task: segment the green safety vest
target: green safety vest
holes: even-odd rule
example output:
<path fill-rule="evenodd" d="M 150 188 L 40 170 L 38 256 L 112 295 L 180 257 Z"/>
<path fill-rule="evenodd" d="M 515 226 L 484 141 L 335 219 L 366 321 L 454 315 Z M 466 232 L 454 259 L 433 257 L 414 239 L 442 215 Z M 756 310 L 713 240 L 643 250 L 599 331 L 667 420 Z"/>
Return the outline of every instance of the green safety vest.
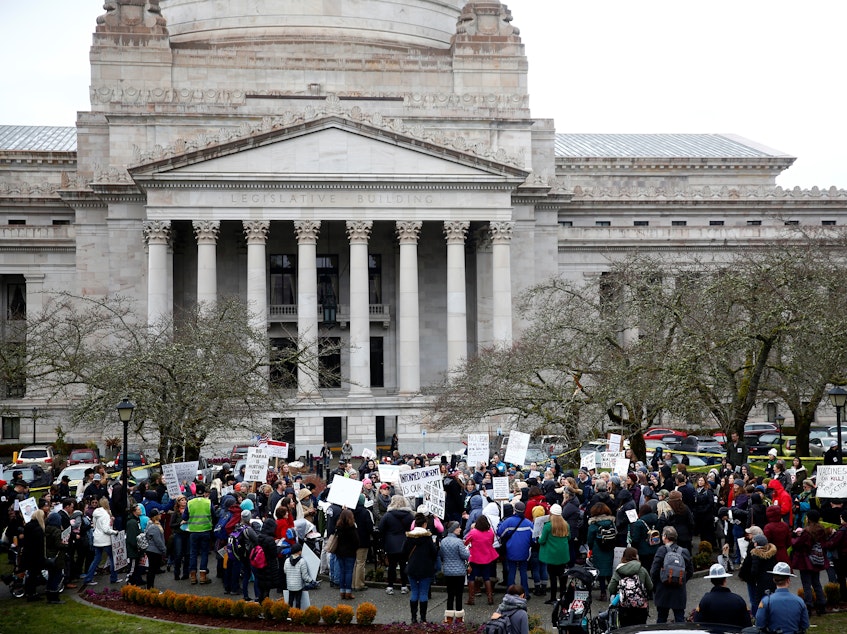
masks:
<path fill-rule="evenodd" d="M 210 499 L 205 497 L 194 497 L 188 503 L 188 512 L 189 516 L 188 525 L 188 532 L 204 532 L 211 531 L 213 527 L 212 522 Z"/>

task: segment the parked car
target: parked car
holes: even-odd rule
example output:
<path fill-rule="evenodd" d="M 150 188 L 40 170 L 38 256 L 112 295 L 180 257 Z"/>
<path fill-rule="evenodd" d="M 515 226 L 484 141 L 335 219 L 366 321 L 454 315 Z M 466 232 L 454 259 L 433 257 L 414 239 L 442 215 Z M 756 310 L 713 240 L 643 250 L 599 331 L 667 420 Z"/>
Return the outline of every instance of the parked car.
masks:
<path fill-rule="evenodd" d="M 666 437 L 672 436 L 682 438 L 686 437 L 688 435 L 686 432 L 667 428 L 653 427 L 655 428 L 649 428 L 643 435 L 644 440 L 660 440 Z"/>
<path fill-rule="evenodd" d="M 84 448 L 80 449 L 75 449 L 70 452 L 67 462 L 68 466 L 84 463 L 92 464 L 96 463 L 100 463 L 100 457 L 99 450 L 95 448 Z"/>
<path fill-rule="evenodd" d="M 95 463 L 78 463 L 63 469 L 53 483 L 57 485 L 61 483 L 62 478 L 66 475 L 70 478 L 68 485 L 72 496 L 76 495 L 77 489 L 83 479 L 85 471 L 99 466 L 99 462 Z"/>
<path fill-rule="evenodd" d="M 55 456 L 53 446 L 40 446 L 32 445 L 24 448 L 20 451 L 16 460 L 16 465 L 22 465 L 32 463 L 39 463 L 52 465 Z"/>
<path fill-rule="evenodd" d="M 793 457 L 796 453 L 796 436 L 783 436 L 782 453 L 781 455 Z"/>
<path fill-rule="evenodd" d="M 141 466 L 148 465 L 149 461 L 142 450 L 132 451 L 128 452 L 127 466 L 130 468 Z M 123 452 L 119 451 L 114 462 L 114 468 L 117 470 L 123 470 Z"/>
<path fill-rule="evenodd" d="M 240 444 L 235 446 L 234 446 L 230 454 L 229 462 L 234 465 L 236 463 L 247 456 L 247 452 L 249 447 L 254 446 L 253 444 Z"/>
<path fill-rule="evenodd" d="M 768 422 L 749 422 L 744 424 L 744 436 L 763 434 L 766 433 L 779 433 L 780 430 L 776 424 Z"/>
<path fill-rule="evenodd" d="M 31 462 L 21 466 L 15 465 L 14 470 L 21 472 L 21 478 L 27 483 L 30 488 L 48 488 L 52 483 L 52 475 L 48 468 L 44 467 L 40 464 L 35 462 Z"/>
<path fill-rule="evenodd" d="M 745 434 L 744 441 L 748 449 L 748 455 L 761 456 L 767 455 L 771 449 L 776 449 L 778 453 L 782 446 L 779 440 L 779 435 L 768 432 L 764 434 Z"/>
<path fill-rule="evenodd" d="M 722 446 L 720 447 L 725 447 L 726 441 L 726 434 L 722 431 L 716 431 L 712 437 Z"/>
<path fill-rule="evenodd" d="M 824 454 L 830 447 L 831 442 L 837 442 L 836 438 L 832 437 L 810 437 L 809 442 L 809 454 L 813 457 L 822 457 Z M 847 455 L 847 439 L 842 439 L 842 453 Z"/>

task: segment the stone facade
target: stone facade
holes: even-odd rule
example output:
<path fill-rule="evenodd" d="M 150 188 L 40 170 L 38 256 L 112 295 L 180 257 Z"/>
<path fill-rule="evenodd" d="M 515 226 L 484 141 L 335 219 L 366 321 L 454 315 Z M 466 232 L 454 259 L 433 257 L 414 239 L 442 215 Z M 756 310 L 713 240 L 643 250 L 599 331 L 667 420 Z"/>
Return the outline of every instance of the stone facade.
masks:
<path fill-rule="evenodd" d="M 302 372 L 291 405 L 267 415 L 266 433 L 274 418 L 293 418 L 297 454 L 349 437 L 357 452 L 398 433 L 403 450 L 456 448 L 454 439 L 424 432 L 425 391 L 484 345 L 508 345 L 522 330 L 511 306 L 520 291 L 555 274 L 588 279 L 608 268 L 608 257 L 645 247 L 678 252 L 728 250 L 775 237 L 786 221 L 844 223 L 845 191 L 781 191 L 773 181 L 794 159 L 742 139 L 687 137 L 691 150 L 650 154 L 638 143 L 661 140 L 661 134 L 615 140 L 557 135 L 552 121 L 531 119 L 523 42 L 508 7 L 496 0 L 363 0 L 353 3 L 312 0 L 268 0 L 257 13 L 251 0 L 200 3 L 187 0 L 110 0 L 96 22 L 91 53 L 91 110 L 78 114 L 75 151 L 0 150 L 0 243 L 5 325 L 15 321 L 13 293 L 25 289 L 26 310 L 33 314 L 53 288 L 88 294 L 125 293 L 146 307 L 149 321 L 185 305 L 235 294 L 258 308 L 256 320 L 273 340 L 312 333 L 340 338 L 342 371 L 351 383 L 321 389 Z M 43 417 L 62 418 L 62 404 L 40 404 L 37 394 L 13 389 L 0 396 L 8 417 L 40 405 Z M 317 307 L 330 294 L 337 305 L 337 327 L 324 323 Z M 21 413 L 22 438 L 29 419 Z"/>

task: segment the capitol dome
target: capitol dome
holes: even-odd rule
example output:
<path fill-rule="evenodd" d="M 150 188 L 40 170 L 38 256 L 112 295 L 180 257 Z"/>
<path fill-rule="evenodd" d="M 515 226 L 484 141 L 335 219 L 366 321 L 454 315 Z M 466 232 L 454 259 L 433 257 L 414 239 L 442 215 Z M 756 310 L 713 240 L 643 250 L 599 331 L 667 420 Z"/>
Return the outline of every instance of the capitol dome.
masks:
<path fill-rule="evenodd" d="M 260 42 L 331 41 L 447 49 L 456 30 L 456 24 L 465 0 L 161 0 L 160 5 L 174 46 L 200 47 L 205 46 L 228 47 Z"/>

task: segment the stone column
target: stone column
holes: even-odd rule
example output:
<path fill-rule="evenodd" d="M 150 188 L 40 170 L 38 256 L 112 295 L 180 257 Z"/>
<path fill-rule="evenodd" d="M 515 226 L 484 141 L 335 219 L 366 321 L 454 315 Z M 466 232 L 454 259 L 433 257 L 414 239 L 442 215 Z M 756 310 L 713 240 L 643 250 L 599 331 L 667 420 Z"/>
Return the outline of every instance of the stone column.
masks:
<path fill-rule="evenodd" d="M 264 333 L 267 327 L 267 278 L 266 251 L 265 247 L 269 228 L 269 221 L 242 221 L 243 228 L 247 244 L 247 296 L 249 308 L 251 315 L 251 324 L 253 328 Z"/>
<path fill-rule="evenodd" d="M 372 221 L 346 221 L 346 228 L 350 245 L 350 319 L 349 323 L 350 337 L 350 395 L 363 395 L 370 394 L 370 335 L 368 269 L 368 243 L 373 224 Z"/>
<path fill-rule="evenodd" d="M 217 300 L 216 245 L 220 227 L 220 221 L 201 220 L 192 223 L 197 242 L 197 301 L 199 305 L 215 306 Z"/>
<path fill-rule="evenodd" d="M 448 221 L 443 223 L 447 244 L 447 369 L 449 377 L 453 377 L 459 365 L 467 356 L 467 313 L 465 259 L 465 239 L 470 223 L 466 221 Z"/>
<path fill-rule="evenodd" d="M 319 382 L 318 377 L 319 368 L 318 357 L 318 303 L 316 257 L 316 244 L 320 229 L 320 221 L 305 220 L 293 222 L 298 243 L 297 284 L 298 349 L 302 351 L 302 359 L 298 366 L 298 390 L 301 395 L 317 394 Z"/>
<path fill-rule="evenodd" d="M 152 325 L 169 316 L 169 305 L 168 296 L 169 280 L 167 263 L 168 259 L 168 246 L 171 236 L 171 221 L 153 221 L 144 221 L 143 226 L 144 238 L 147 244 L 148 250 L 148 324 Z"/>
<path fill-rule="evenodd" d="M 492 249 L 490 228 L 486 226 L 475 231 L 474 236 L 476 255 L 476 315 L 477 343 L 478 349 L 491 346 L 493 342 L 492 325 L 492 293 L 493 289 L 492 268 Z"/>
<path fill-rule="evenodd" d="M 492 307 L 493 335 L 495 343 L 510 346 L 512 342 L 512 306 L 510 260 L 510 246 L 514 222 L 490 222 L 490 229 L 492 244 L 493 309 Z"/>
<path fill-rule="evenodd" d="M 420 349 L 417 246 L 422 225 L 421 221 L 399 221 L 395 225 L 400 245 L 398 327 L 398 381 L 399 393 L 405 395 L 420 393 Z"/>

